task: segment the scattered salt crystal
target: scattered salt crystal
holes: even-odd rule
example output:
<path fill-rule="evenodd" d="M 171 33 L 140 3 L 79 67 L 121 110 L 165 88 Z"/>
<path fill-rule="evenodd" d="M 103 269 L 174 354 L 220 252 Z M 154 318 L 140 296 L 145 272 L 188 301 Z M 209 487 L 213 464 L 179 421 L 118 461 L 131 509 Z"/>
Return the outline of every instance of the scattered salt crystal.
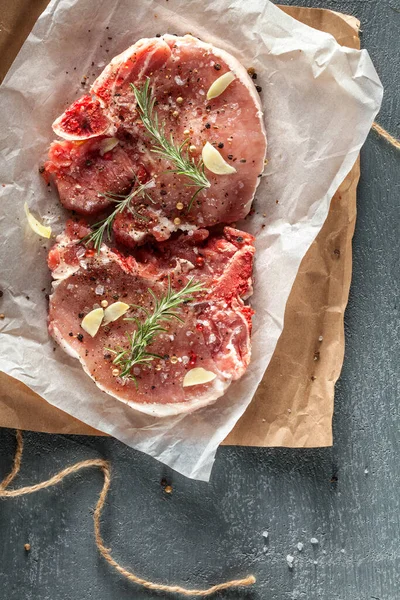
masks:
<path fill-rule="evenodd" d="M 78 259 L 82 258 L 86 254 L 86 250 L 83 246 L 79 246 L 76 252 L 76 255 Z"/>
<path fill-rule="evenodd" d="M 97 285 L 95 289 L 95 294 L 98 295 L 103 295 L 104 293 L 104 286 L 100 285 Z"/>
<path fill-rule="evenodd" d="M 324 550 L 321 552 L 325 555 L 328 553 L 326 552 L 328 551 Z"/>
<path fill-rule="evenodd" d="M 304 547 L 303 543 L 299 542 L 298 544 L 297 542 L 297 548 L 300 553 L 302 551 Z"/>
<path fill-rule="evenodd" d="M 370 471 L 366 468 L 365 467 L 364 473 L 366 476 L 369 472 Z"/>
<path fill-rule="evenodd" d="M 291 569 L 293 567 L 294 557 L 291 555 L 287 555 L 286 558 L 288 564 Z"/>
<path fill-rule="evenodd" d="M 192 331 L 187 331 L 186 334 L 187 337 L 189 337 L 194 334 L 193 333 Z"/>
<path fill-rule="evenodd" d="M 269 535 L 269 532 L 265 530 L 264 532 L 263 530 L 262 536 L 266 539 L 268 539 Z"/>
<path fill-rule="evenodd" d="M 264 419 L 263 417 L 262 422 L 264 422 L 265 424 L 266 420 L 265 417 Z"/>
<path fill-rule="evenodd" d="M 318 337 L 320 338 L 318 338 L 319 342 L 322 342 L 323 340 L 323 336 L 322 335 Z"/>
<path fill-rule="evenodd" d="M 318 565 L 318 561 L 314 560 L 313 563 L 314 565 Z"/>
<path fill-rule="evenodd" d="M 71 290 L 74 289 L 74 285 L 72 284 L 68 284 L 67 286 L 67 290 Z"/>
<path fill-rule="evenodd" d="M 138 376 L 140 373 L 140 368 L 138 367 L 134 367 L 133 372 L 135 376 Z"/>
<path fill-rule="evenodd" d="M 345 548 L 341 549 L 341 553 L 345 554 L 343 553 L 345 553 L 345 549 L 343 549 Z"/>
<path fill-rule="evenodd" d="M 310 543 L 314 545 L 317 545 L 319 543 L 318 540 L 318 539 L 313 537 L 313 538 L 310 539 Z"/>
<path fill-rule="evenodd" d="M 216 336 L 214 334 L 210 334 L 209 338 L 209 342 L 212 343 L 214 343 L 216 340 Z"/>
<path fill-rule="evenodd" d="M 188 364 L 189 360 L 190 360 L 188 356 L 183 356 L 182 358 L 182 362 L 184 365 Z"/>

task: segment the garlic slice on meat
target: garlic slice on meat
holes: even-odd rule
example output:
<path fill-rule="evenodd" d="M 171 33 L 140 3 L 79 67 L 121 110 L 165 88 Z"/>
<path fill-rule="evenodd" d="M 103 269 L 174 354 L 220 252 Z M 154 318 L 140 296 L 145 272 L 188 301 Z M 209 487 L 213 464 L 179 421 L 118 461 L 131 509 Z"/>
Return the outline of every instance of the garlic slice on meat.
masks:
<path fill-rule="evenodd" d="M 215 174 L 220 175 L 232 174 L 236 172 L 236 169 L 227 163 L 217 149 L 208 142 L 207 141 L 203 148 L 202 153 L 202 157 L 204 165 L 210 171 Z"/>
<path fill-rule="evenodd" d="M 125 314 L 129 309 L 130 305 L 123 302 L 115 302 L 107 307 L 104 311 L 104 319 L 103 324 L 106 325 L 111 322 L 115 321 Z"/>
<path fill-rule="evenodd" d="M 221 76 L 213 82 L 209 89 L 207 93 L 207 99 L 209 100 L 217 97 L 221 95 L 227 88 L 236 78 L 236 76 L 231 70 Z"/>
<path fill-rule="evenodd" d="M 186 387 L 203 384 L 213 381 L 216 377 L 216 374 L 201 367 L 196 367 L 187 372 L 183 380 L 183 387 Z"/>
<path fill-rule="evenodd" d="M 34 217 L 30 211 L 26 202 L 25 202 L 24 206 L 24 210 L 30 227 L 35 233 L 41 237 L 49 239 L 51 236 L 51 227 L 47 227 L 42 224 Z"/>
<path fill-rule="evenodd" d="M 112 150 L 118 145 L 119 141 L 117 138 L 113 137 L 109 138 L 107 138 L 103 140 L 100 144 L 100 155 L 102 156 L 108 152 Z"/>
<path fill-rule="evenodd" d="M 81 327 L 93 338 L 97 333 L 103 320 L 104 314 L 104 310 L 101 308 L 96 308 L 87 314 L 83 319 L 81 323 Z"/>

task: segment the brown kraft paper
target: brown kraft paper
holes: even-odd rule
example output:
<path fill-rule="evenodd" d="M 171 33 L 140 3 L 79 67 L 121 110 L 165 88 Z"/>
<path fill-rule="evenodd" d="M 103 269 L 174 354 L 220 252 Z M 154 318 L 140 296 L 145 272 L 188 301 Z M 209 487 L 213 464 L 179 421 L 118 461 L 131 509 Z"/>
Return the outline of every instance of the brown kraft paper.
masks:
<path fill-rule="evenodd" d="M 328 217 L 321 231 L 303 259 L 286 307 L 284 329 L 263 379 L 253 400 L 224 443 L 231 445 L 255 446 L 316 447 L 331 445 L 334 386 L 340 374 L 344 355 L 344 313 L 348 298 L 352 266 L 352 252 L 351 243 L 356 219 L 356 189 L 360 173 L 358 160 L 333 197 Z M 103 435 L 87 425 L 49 404 L 22 383 L 0 372 L 0 426 L 52 433 Z M 47 4 L 46 0 L 20 0 L 10 3 L 0 0 L 2 26 L 0 30 L 0 77 L 3 78 L 38 16 Z M 283 6 L 282 9 L 293 17 L 312 27 L 332 34 L 340 44 L 354 48 L 360 48 L 358 33 L 359 23 L 356 18 L 326 10 Z"/>

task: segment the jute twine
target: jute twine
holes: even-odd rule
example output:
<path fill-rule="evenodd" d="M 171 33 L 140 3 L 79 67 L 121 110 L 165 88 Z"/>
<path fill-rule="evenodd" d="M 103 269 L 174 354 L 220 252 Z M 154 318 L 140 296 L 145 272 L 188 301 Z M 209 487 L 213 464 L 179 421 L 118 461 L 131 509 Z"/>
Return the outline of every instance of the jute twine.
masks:
<path fill-rule="evenodd" d="M 376 122 L 374 122 L 371 128 L 375 131 L 382 137 L 390 144 L 397 149 L 400 150 L 400 141 L 398 140 L 388 132 Z"/>
<path fill-rule="evenodd" d="M 204 590 L 194 589 L 187 589 L 180 586 L 158 584 L 139 577 L 119 564 L 111 555 L 110 549 L 105 546 L 101 533 L 100 522 L 101 515 L 110 486 L 111 480 L 111 470 L 110 463 L 102 459 L 94 459 L 81 461 L 62 470 L 46 481 L 33 485 L 11 490 L 6 489 L 20 471 L 23 448 L 23 440 L 21 431 L 17 430 L 16 435 L 17 445 L 12 470 L 0 484 L 0 497 L 7 498 L 22 496 L 33 493 L 58 484 L 66 477 L 83 469 L 95 467 L 100 468 L 104 477 L 104 482 L 93 515 L 96 546 L 104 559 L 129 581 L 155 591 L 176 593 L 186 596 L 206 597 L 220 591 L 241 586 L 248 586 L 255 583 L 255 577 L 251 575 L 243 579 L 232 580 L 216 585 Z"/>

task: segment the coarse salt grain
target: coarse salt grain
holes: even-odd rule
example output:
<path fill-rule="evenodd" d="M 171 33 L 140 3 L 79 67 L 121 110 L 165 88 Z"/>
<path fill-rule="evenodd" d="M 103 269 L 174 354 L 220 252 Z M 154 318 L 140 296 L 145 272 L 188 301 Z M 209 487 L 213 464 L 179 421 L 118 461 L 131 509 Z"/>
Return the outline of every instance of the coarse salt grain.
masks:
<path fill-rule="evenodd" d="M 299 542 L 298 544 L 297 542 L 297 548 L 300 553 L 302 551 L 304 547 L 303 543 Z"/>
<path fill-rule="evenodd" d="M 98 295 L 103 295 L 104 291 L 104 286 L 100 285 L 97 285 L 95 289 L 95 294 Z"/>
<path fill-rule="evenodd" d="M 318 545 L 318 543 L 319 543 L 317 538 L 314 537 L 310 539 L 310 543 L 314 545 Z"/>

